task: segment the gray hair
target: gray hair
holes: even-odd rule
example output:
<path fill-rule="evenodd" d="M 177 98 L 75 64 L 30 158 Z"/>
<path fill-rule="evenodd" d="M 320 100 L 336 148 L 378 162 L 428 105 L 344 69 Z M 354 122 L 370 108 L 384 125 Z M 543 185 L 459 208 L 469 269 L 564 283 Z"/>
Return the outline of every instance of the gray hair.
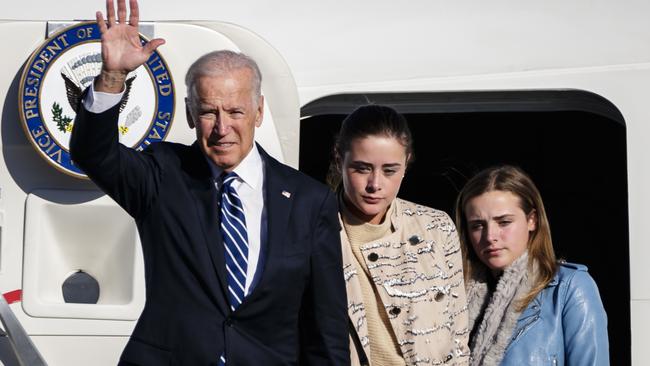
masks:
<path fill-rule="evenodd" d="M 192 104 L 196 103 L 196 89 L 195 84 L 200 77 L 207 76 L 218 76 L 237 69 L 246 68 L 252 72 L 252 78 L 251 85 L 253 92 L 254 101 L 255 105 L 261 95 L 261 84 L 262 78 L 260 70 L 256 62 L 250 57 L 242 53 L 226 50 L 221 50 L 217 51 L 213 51 L 202 56 L 191 65 L 185 77 L 185 82 L 187 89 L 187 94 L 188 98 Z"/>

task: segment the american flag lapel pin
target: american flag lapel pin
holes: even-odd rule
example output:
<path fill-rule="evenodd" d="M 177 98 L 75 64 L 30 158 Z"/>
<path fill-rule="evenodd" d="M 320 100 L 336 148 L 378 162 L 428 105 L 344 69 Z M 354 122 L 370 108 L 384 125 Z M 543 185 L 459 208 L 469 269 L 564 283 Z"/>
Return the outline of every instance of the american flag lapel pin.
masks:
<path fill-rule="evenodd" d="M 291 197 L 291 193 L 287 191 L 282 191 L 282 195 L 287 198 L 290 198 Z"/>

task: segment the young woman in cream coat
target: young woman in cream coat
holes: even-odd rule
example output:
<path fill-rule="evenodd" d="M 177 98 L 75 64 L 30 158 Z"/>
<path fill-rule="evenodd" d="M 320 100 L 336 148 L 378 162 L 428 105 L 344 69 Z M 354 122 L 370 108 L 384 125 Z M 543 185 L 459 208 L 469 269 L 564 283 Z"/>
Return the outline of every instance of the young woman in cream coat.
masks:
<path fill-rule="evenodd" d="M 344 272 L 347 289 L 352 365 L 430 365 L 441 364 L 452 365 L 467 364 L 468 348 L 467 312 L 459 242 L 455 227 L 449 216 L 444 212 L 403 200 L 396 197 L 409 162 L 412 158 L 412 138 L 404 117 L 389 107 L 374 105 L 359 108 L 345 119 L 335 145 L 335 163 L 330 171 L 330 182 L 339 192 L 339 204 Z"/>

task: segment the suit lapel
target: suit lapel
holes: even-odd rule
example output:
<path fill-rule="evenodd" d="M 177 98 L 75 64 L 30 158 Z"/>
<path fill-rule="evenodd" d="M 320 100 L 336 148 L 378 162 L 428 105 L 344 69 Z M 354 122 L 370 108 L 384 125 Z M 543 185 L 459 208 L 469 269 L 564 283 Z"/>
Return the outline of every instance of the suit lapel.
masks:
<path fill-rule="evenodd" d="M 263 160 L 265 172 L 264 182 L 265 190 L 265 202 L 267 218 L 267 233 L 264 264 L 263 268 L 257 268 L 262 271 L 258 285 L 254 288 L 252 293 L 246 298 L 238 310 L 245 306 L 247 302 L 254 301 L 265 288 L 273 283 L 272 279 L 275 272 L 281 268 L 288 224 L 293 204 L 293 199 L 292 194 L 295 190 L 294 182 L 290 181 L 284 173 L 286 168 L 270 156 L 258 145 L 258 149 Z"/>
<path fill-rule="evenodd" d="M 281 268 L 286 240 L 286 235 L 293 202 L 292 194 L 295 190 L 295 183 L 286 177 L 285 167 L 271 157 L 258 145 L 259 150 L 265 169 L 264 185 L 265 193 L 264 199 L 267 219 L 267 237 L 263 244 L 267 247 L 260 254 L 265 253 L 264 265 L 257 269 L 261 271 L 259 283 L 235 311 L 240 311 L 245 308 L 247 303 L 253 301 L 263 293 L 265 288 L 273 284 L 273 274 Z M 225 266 L 225 254 L 219 226 L 218 197 L 210 169 L 196 142 L 192 147 L 196 156 L 187 160 L 198 161 L 188 171 L 187 183 L 192 194 L 207 246 L 222 292 L 221 296 L 217 296 L 219 305 L 228 313 L 229 307 L 227 300 L 227 289 L 228 283 Z"/>
<path fill-rule="evenodd" d="M 216 296 L 219 304 L 224 309 L 229 309 L 227 302 L 227 280 L 225 268 L 225 263 L 224 250 L 219 225 L 218 197 L 211 172 L 204 157 L 197 144 L 196 142 L 192 146 L 194 156 L 187 160 L 195 163 L 188 169 L 187 183 L 193 197 L 196 210 L 199 217 L 199 225 L 203 233 L 212 264 L 217 275 L 219 284 L 222 292 L 221 296 Z"/>

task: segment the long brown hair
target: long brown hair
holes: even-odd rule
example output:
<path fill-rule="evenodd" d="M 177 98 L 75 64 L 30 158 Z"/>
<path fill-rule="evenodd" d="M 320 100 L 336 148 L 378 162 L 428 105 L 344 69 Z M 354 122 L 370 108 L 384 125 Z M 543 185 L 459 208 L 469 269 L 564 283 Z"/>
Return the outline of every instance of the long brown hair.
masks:
<path fill-rule="evenodd" d="M 530 177 L 519 168 L 508 165 L 504 165 L 485 169 L 469 180 L 461 191 L 456 202 L 455 218 L 459 233 L 463 258 L 463 266 L 466 282 L 474 276 L 477 266 L 486 267 L 477 256 L 471 245 L 465 210 L 467 203 L 473 198 L 491 191 L 501 191 L 510 192 L 518 197 L 520 206 L 528 218 L 532 212 L 536 220 L 535 228 L 531 233 L 528 243 L 529 265 L 538 264 L 538 276 L 531 291 L 519 300 L 519 311 L 523 310 L 552 280 L 557 270 L 557 263 L 552 243 L 550 228 L 540 193 Z"/>

